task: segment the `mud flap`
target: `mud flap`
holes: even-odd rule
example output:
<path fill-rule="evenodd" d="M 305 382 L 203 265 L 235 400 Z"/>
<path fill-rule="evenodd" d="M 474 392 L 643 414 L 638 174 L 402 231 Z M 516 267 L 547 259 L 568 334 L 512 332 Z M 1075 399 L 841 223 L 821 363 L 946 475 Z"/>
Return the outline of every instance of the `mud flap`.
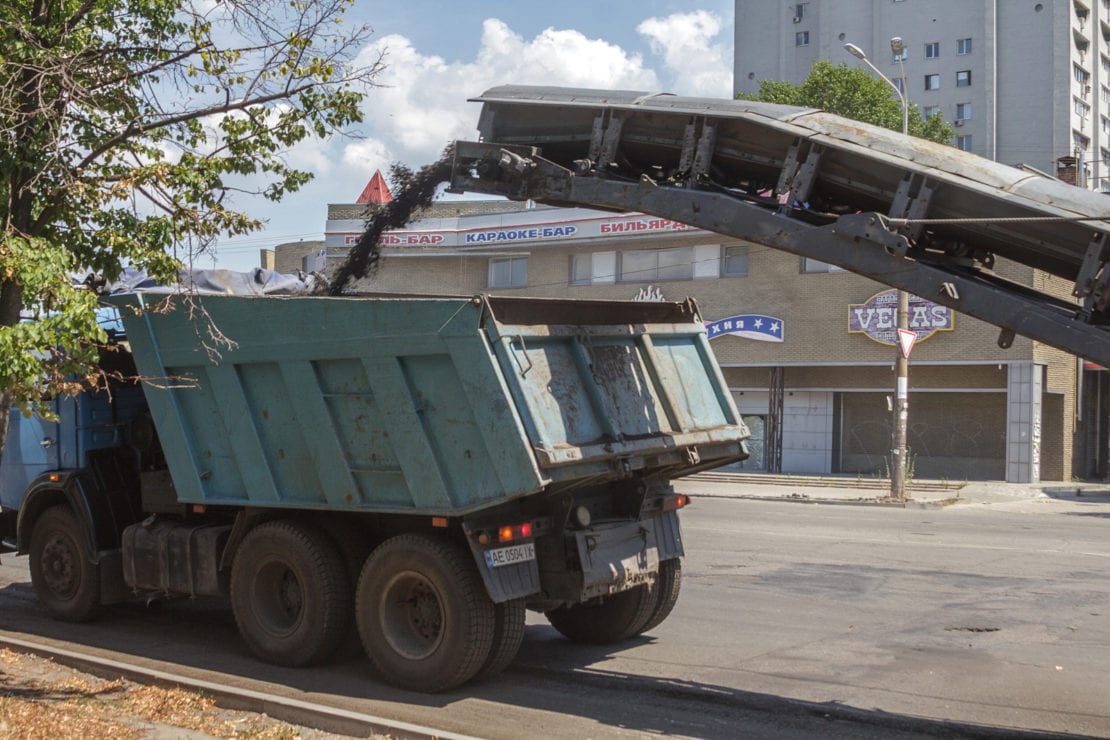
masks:
<path fill-rule="evenodd" d="M 680 556 L 683 552 L 676 513 L 672 511 L 639 521 L 585 530 L 576 533 L 576 542 L 583 575 L 581 602 L 595 597 L 619 592 L 653 580 L 658 572 L 660 561 Z"/>
<path fill-rule="evenodd" d="M 526 549 L 518 550 L 511 548 L 494 546 L 490 547 L 482 546 L 468 537 L 467 539 L 490 598 L 495 604 L 532 595 L 540 591 L 540 578 L 534 543 L 530 542 L 515 546 Z"/>

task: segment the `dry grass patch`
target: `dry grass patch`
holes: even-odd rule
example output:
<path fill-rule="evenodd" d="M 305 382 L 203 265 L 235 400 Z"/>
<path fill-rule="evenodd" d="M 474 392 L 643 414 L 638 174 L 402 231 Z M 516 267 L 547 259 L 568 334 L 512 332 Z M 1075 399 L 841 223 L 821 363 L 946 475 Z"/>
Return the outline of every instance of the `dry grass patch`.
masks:
<path fill-rule="evenodd" d="M 297 738 L 324 738 L 337 736 L 280 722 L 264 715 L 220 709 L 211 697 L 190 690 L 141 685 L 122 679 L 104 680 L 57 664 L 49 660 L 0 648 L 0 737 L 52 740 L 61 737 L 112 738 L 141 738 L 172 728 L 191 730 L 219 738 L 256 738 L 260 740 L 293 740 Z"/>

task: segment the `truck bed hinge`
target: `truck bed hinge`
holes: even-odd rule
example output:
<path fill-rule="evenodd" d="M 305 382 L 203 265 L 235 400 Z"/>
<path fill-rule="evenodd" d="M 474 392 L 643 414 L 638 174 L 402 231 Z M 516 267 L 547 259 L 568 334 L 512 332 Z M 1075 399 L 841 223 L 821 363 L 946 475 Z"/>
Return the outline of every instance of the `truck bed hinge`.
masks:
<path fill-rule="evenodd" d="M 623 119 L 611 111 L 604 110 L 595 117 L 592 130 L 588 159 L 596 164 L 597 169 L 601 171 L 614 162 L 620 141 Z"/>
<path fill-rule="evenodd" d="M 795 203 L 807 203 L 817 178 L 817 173 L 824 147 L 807 140 L 797 139 L 791 146 L 785 159 L 776 190 L 780 205 L 784 208 L 790 208 Z"/>
<path fill-rule="evenodd" d="M 1095 233 L 1090 241 L 1078 274 L 1073 292 L 1074 296 L 1081 299 L 1082 311 L 1085 318 L 1089 318 L 1093 312 L 1105 310 L 1110 300 L 1110 291 L 1107 286 L 1110 282 L 1110 270 L 1106 269 L 1106 233 Z"/>
<path fill-rule="evenodd" d="M 688 178 L 688 182 L 691 183 L 708 174 L 710 169 L 716 146 L 716 126 L 709 123 L 702 117 L 697 117 L 684 128 L 683 145 L 677 172 L 678 176 Z"/>
<path fill-rule="evenodd" d="M 897 188 L 888 215 L 892 218 L 904 218 L 912 221 L 923 219 L 927 216 L 930 201 L 936 187 L 926 176 L 915 173 L 906 173 Z M 916 241 L 924 227 L 921 223 L 911 224 L 901 227 L 898 231 L 912 241 Z"/>

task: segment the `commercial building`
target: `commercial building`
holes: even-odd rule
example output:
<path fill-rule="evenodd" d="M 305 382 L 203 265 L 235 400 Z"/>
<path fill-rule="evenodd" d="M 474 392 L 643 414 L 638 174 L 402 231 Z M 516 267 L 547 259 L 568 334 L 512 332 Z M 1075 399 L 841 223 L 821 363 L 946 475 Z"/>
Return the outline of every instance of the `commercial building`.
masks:
<path fill-rule="evenodd" d="M 753 454 L 745 469 L 886 477 L 890 442 L 893 365 L 894 292 L 877 283 L 827 265 L 642 214 L 617 214 L 498 201 L 439 202 L 406 228 L 385 233 L 380 270 L 359 289 L 387 293 L 473 294 L 480 292 L 558 297 L 660 300 L 698 299 L 715 350 L 737 404 L 754 433 Z M 935 304 L 914 300 L 910 323 L 920 336 L 911 354 L 910 394 L 912 474 L 920 478 L 1036 480 L 1062 480 L 1084 472 L 1087 427 L 1076 427 L 1078 366 L 1074 357 L 1019 337 L 1008 350 L 997 346 L 998 329 Z M 330 205 L 324 246 L 304 267 L 327 270 L 339 264 L 363 230 L 370 203 Z M 1043 287 L 1049 277 L 1019 266 L 999 266 L 1010 279 Z"/>
<path fill-rule="evenodd" d="M 803 81 L 816 59 L 862 64 L 843 49 L 846 42 L 858 45 L 884 74 L 902 86 L 907 98 L 928 116 L 938 112 L 956 127 L 955 146 L 1006 164 L 1028 166 L 1090 188 L 1110 192 L 1110 0 L 1043 0 L 1039 2 L 1008 0 L 809 0 L 803 3 L 774 0 L 736 0 L 734 87 L 741 92 L 757 92 L 761 80 Z M 904 48 L 900 55 L 892 53 L 890 39 L 900 37 Z"/>

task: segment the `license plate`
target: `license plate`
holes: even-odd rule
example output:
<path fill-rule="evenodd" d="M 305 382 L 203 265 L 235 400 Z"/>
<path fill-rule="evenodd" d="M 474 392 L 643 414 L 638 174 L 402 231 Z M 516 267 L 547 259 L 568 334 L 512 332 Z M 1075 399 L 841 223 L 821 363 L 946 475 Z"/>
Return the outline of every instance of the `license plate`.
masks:
<path fill-rule="evenodd" d="M 484 555 L 487 565 L 492 568 L 536 560 L 534 542 L 485 551 Z"/>

